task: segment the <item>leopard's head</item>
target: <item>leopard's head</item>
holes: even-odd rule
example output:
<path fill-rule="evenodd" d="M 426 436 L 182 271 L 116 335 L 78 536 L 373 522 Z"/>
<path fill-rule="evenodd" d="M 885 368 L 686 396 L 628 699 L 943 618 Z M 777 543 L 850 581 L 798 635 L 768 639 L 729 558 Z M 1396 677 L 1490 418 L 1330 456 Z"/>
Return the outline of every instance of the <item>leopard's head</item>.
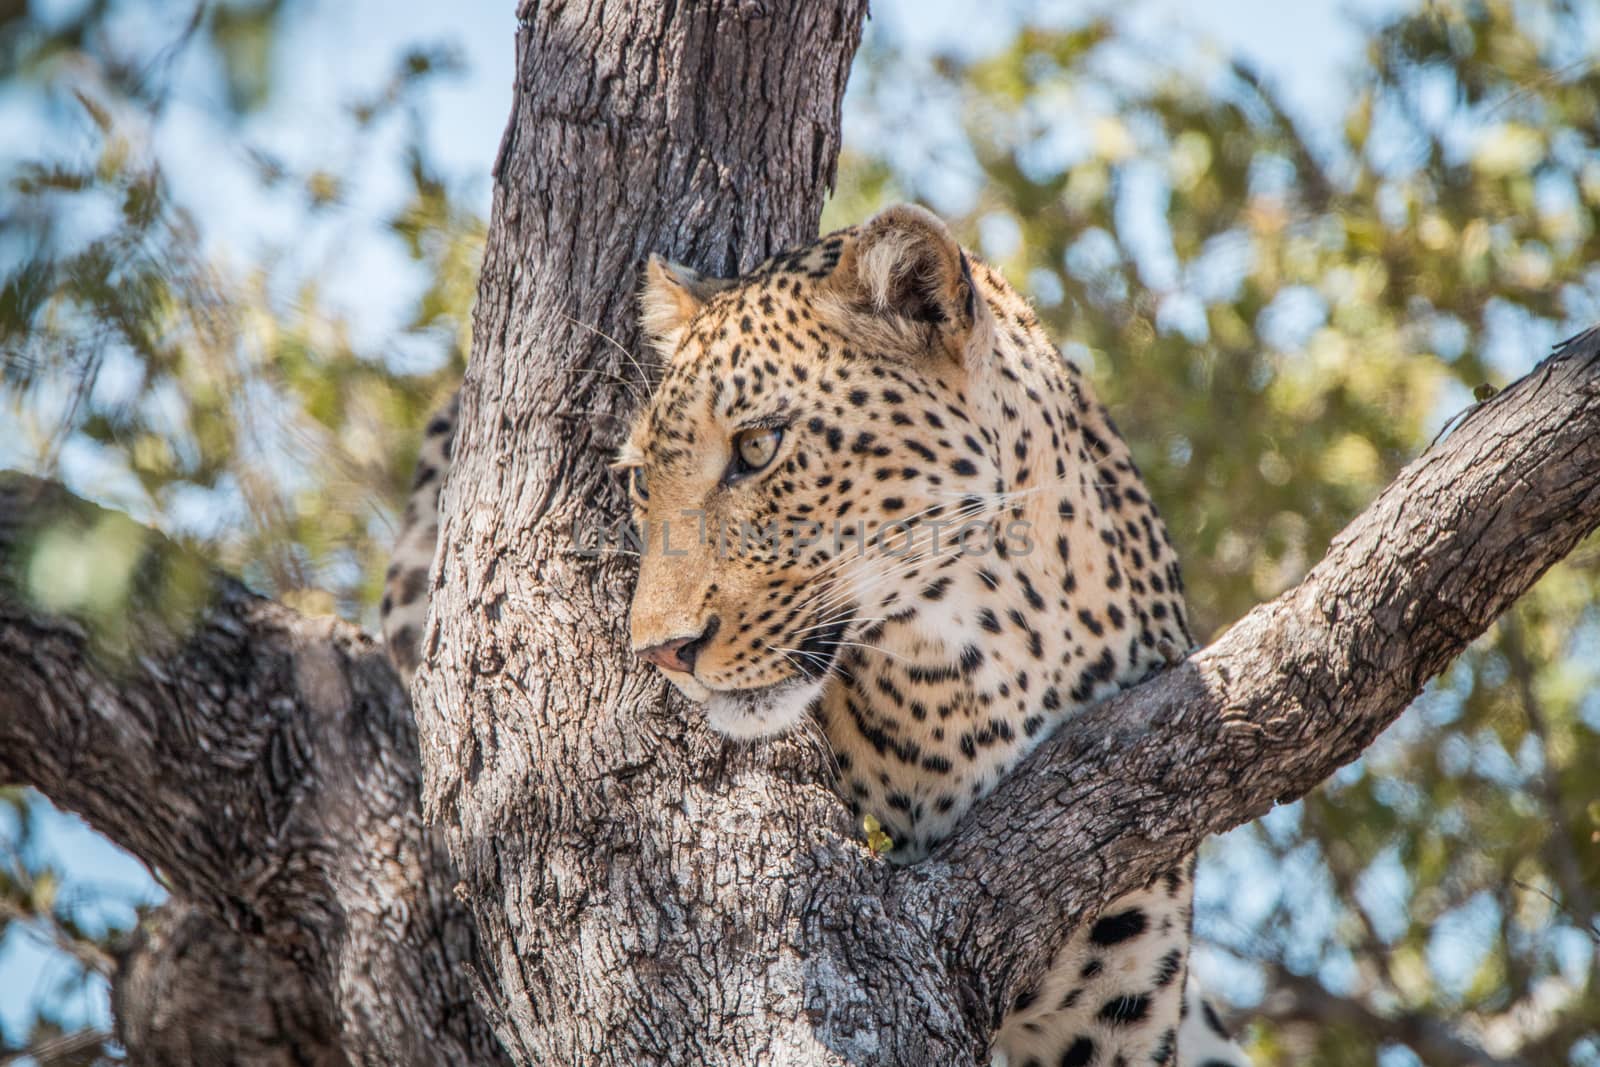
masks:
<path fill-rule="evenodd" d="M 627 479 L 643 551 L 630 622 L 633 648 L 706 708 L 711 725 L 730 736 L 755 737 L 780 733 L 801 720 L 838 666 L 841 650 L 917 595 L 955 555 L 933 544 L 940 528 L 948 539 L 979 511 L 973 502 L 999 481 L 968 415 L 996 324 L 966 257 L 941 221 L 920 208 L 901 206 L 772 261 L 740 279 L 711 279 L 652 258 L 642 296 L 643 327 L 666 361 L 662 380 L 629 434 L 616 465 Z"/>

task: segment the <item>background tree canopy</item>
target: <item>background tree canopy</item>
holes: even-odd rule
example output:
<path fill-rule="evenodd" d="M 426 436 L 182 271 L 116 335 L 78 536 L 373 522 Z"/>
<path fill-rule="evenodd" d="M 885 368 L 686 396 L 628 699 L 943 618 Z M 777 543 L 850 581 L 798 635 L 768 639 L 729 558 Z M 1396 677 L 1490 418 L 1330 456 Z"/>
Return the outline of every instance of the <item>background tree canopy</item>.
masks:
<path fill-rule="evenodd" d="M 854 76 L 840 181 L 825 223 L 842 226 L 897 198 L 926 200 L 1031 296 L 1069 355 L 1092 370 L 1174 529 L 1203 639 L 1298 579 L 1339 528 L 1461 411 L 1528 367 L 1533 355 L 1600 318 L 1600 11 L 1582 3 L 1441 1 L 1371 19 L 1362 53 L 1324 103 L 1340 121 L 1307 122 L 1262 74 L 1170 29 L 1159 37 L 1135 17 L 1004 14 L 978 47 L 928 46 L 892 16 L 870 35 Z M 3 139 L 0 215 L 0 465 L 50 477 L 167 531 L 299 610 L 372 622 L 396 512 L 426 411 L 459 376 L 482 236 L 488 140 L 475 181 L 445 172 L 424 100 L 461 62 L 448 44 L 404 48 L 358 96 L 287 141 L 259 121 L 315 11 L 292 0 L 185 5 L 90 0 L 75 4 L 0 3 L 0 117 L 24 134 Z M 1555 569 L 1367 754 L 1311 796 L 1211 845 L 1199 887 L 1200 970 L 1245 1019 L 1259 1064 L 1428 1064 L 1437 1032 L 1528 1063 L 1600 1063 L 1600 547 L 1592 542 Z M 0 791 L 0 988 L 32 995 L 0 1006 L 0 1057 L 55 1041 L 59 1063 L 113 1056 L 94 997 L 131 913 L 47 847 L 61 822 L 35 794 Z M 35 547 L 28 579 L 48 603 L 89 611 L 114 641 L 133 556 L 119 527 L 56 530 Z M 175 154 L 194 172 L 193 110 L 206 113 L 223 192 L 175 178 Z M 273 221 L 241 249 L 218 235 L 238 214 Z M 376 237 L 411 270 L 367 271 L 359 250 Z M 349 308 L 379 300 L 398 330 L 369 330 Z M 38 943 L 60 954 L 34 983 Z"/>

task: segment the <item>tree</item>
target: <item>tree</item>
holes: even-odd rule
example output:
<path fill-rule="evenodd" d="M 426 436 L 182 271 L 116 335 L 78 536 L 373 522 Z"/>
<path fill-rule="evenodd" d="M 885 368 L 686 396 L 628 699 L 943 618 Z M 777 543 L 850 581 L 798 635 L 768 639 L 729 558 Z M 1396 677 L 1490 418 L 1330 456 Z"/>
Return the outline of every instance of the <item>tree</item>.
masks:
<path fill-rule="evenodd" d="M 405 700 L 370 645 L 342 625 L 300 619 L 98 513 L 31 535 L 59 497 L 32 483 L 8 482 L 8 542 L 28 545 L 5 604 L 0 656 L 22 681 L 0 699 L 0 766 L 8 779 L 34 781 L 163 868 L 183 899 L 148 949 L 157 962 L 194 960 L 170 948 L 233 936 L 277 978 L 267 988 L 329 1010 L 294 1038 L 334 1057 L 391 1059 L 444 1040 L 470 1060 L 491 1027 L 515 1057 L 560 1060 L 601 1046 L 614 1059 L 699 1048 L 707 1061 L 743 1062 L 756 1047 L 806 1062 L 953 1062 L 980 1051 L 989 1024 L 1039 960 L 1028 948 L 1216 830 L 1302 792 L 1360 749 L 1439 668 L 1597 521 L 1595 344 L 1588 337 L 1481 409 L 1402 477 L 1305 581 L 1184 666 L 1096 711 L 1056 738 L 927 869 L 891 873 L 862 853 L 822 782 L 819 754 L 798 742 L 730 754 L 616 651 L 627 597 L 625 564 L 574 560 L 562 551 L 587 499 L 621 507 L 600 469 L 607 433 L 638 373 L 605 336 L 631 342 L 632 271 L 648 249 L 724 272 L 813 232 L 837 140 L 837 107 L 861 12 L 785 15 L 745 7 L 725 12 L 637 12 L 582 24 L 529 7 L 519 30 L 519 100 L 501 152 L 457 471 L 450 482 L 432 662 L 416 686 L 426 810 L 443 828 L 462 883 L 414 816 L 418 785 Z M 131 616 L 39 600 L 37 553 L 69 536 L 133 557 Z M 207 1018 L 227 1042 L 271 1015 L 246 1002 L 247 1018 Z M 1093 852 L 1105 862 L 1041 884 L 1034 873 Z M 351 965 L 408 980 L 374 999 Z M 1101 738 L 1129 739 L 1111 790 Z M 138 1002 L 123 999 L 128 1042 L 193 1035 L 127 1027 Z M 403 913 L 402 951 L 366 967 Z M 193 812 L 233 811 L 218 842 Z M 397 856 L 395 869 L 368 871 L 371 855 Z M 119 776 L 81 777 L 84 767 L 118 766 Z M 458 1010 L 477 991 L 483 1014 Z"/>

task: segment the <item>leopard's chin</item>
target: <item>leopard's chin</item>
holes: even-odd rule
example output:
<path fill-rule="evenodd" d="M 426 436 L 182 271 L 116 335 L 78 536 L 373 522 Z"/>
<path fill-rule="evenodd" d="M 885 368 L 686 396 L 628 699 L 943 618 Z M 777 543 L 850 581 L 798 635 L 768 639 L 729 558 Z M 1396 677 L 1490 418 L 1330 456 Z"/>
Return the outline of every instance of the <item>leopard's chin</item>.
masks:
<path fill-rule="evenodd" d="M 757 689 L 730 691 L 712 691 L 705 703 L 707 721 L 712 728 L 728 737 L 745 740 L 778 736 L 791 730 L 801 723 L 822 694 L 827 678 L 795 678 Z"/>
<path fill-rule="evenodd" d="M 662 669 L 661 673 L 691 702 L 704 705 L 708 722 L 719 733 L 732 738 L 744 740 L 778 736 L 794 728 L 805 716 L 821 694 L 826 678 L 796 677 L 758 688 L 743 690 L 711 690 L 691 674 Z"/>

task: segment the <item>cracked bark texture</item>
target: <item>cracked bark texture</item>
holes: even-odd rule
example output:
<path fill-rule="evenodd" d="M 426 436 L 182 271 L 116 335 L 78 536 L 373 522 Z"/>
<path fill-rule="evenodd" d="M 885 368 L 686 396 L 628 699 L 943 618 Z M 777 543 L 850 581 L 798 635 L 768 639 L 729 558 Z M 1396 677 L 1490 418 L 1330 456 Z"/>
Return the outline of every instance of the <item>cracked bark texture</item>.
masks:
<path fill-rule="evenodd" d="M 119 956 L 113 978 L 112 1005 L 118 1041 L 136 1062 L 168 1064 L 232 1064 L 238 1067 L 345 1067 L 349 1064 L 323 992 L 304 977 L 291 959 L 256 949 L 249 940 L 192 905 L 174 899 L 144 918 Z"/>

